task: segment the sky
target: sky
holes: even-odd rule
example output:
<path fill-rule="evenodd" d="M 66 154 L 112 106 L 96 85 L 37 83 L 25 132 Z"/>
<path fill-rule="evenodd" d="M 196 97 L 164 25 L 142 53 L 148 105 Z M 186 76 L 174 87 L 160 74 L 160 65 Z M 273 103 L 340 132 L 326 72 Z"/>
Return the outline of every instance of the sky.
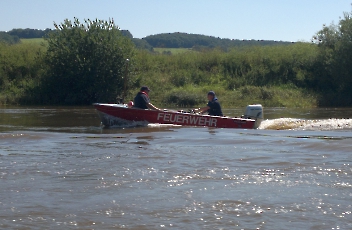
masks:
<path fill-rule="evenodd" d="M 154 34 L 180 32 L 199 34 L 232 39 L 242 39 L 296 41 L 310 41 L 314 34 L 323 28 L 323 24 L 329 25 L 338 23 L 344 12 L 352 12 L 351 0 L 93 0 L 0 0 L 0 31 L 8 31 L 15 28 L 26 28 L 39 29 L 54 28 L 53 22 L 62 23 L 66 18 L 71 20 L 75 17 L 81 20 L 86 19 L 100 19 L 107 20 L 114 17 L 115 24 L 122 29 L 130 31 L 134 37 L 139 38 Z"/>

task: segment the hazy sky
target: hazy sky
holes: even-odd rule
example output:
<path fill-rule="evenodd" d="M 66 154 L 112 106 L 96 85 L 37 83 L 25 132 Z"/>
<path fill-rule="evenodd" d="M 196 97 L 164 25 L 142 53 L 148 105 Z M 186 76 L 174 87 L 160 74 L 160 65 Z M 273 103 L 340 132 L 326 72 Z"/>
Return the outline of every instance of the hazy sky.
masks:
<path fill-rule="evenodd" d="M 128 29 L 134 37 L 141 38 L 153 34 L 173 32 L 182 32 L 215 36 L 220 38 L 241 39 L 255 39 L 293 41 L 309 41 L 314 34 L 321 29 L 324 23 L 330 25 L 333 21 L 336 25 L 345 12 L 351 12 L 351 0 L 93 0 L 0 0 L 0 31 L 6 31 L 16 28 L 31 28 L 38 29 L 53 28 L 53 21 L 58 23 L 62 22 L 67 18 L 71 20 L 76 17 L 83 21 L 83 19 L 105 19 L 114 18 L 116 24 L 122 29 Z"/>

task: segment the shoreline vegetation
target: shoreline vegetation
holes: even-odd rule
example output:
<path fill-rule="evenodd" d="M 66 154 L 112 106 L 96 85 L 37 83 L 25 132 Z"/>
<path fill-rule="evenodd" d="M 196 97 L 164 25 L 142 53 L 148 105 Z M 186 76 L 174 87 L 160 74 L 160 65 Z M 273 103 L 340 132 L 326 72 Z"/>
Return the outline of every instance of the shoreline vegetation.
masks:
<path fill-rule="evenodd" d="M 132 35 L 121 32 L 114 22 L 101 20 L 80 22 L 75 18 L 76 27 L 68 18 L 44 38 L 22 38 L 14 43 L 0 42 L 0 105 L 88 105 L 95 102 L 115 103 L 120 96 L 127 102 L 132 100 L 141 85 L 147 85 L 152 89 L 150 96 L 153 103 L 161 107 L 192 107 L 206 104 L 206 93 L 211 90 L 215 91 L 224 108 L 241 107 L 251 104 L 259 103 L 266 107 L 285 107 L 352 106 L 352 66 L 352 40 L 352 20 L 349 13 L 345 13 L 338 25 L 325 26 L 313 37 L 312 42 L 298 42 L 294 43 L 257 41 L 249 45 L 246 41 L 223 41 L 206 38 L 203 42 L 206 46 L 192 43 L 191 38 L 201 38 L 178 33 L 156 36 L 135 42 Z M 173 36 L 178 41 L 166 44 Z"/>
<path fill-rule="evenodd" d="M 318 107 L 318 96 L 315 92 L 300 88 L 291 83 L 285 84 L 275 84 L 273 77 L 271 84 L 252 85 L 248 81 L 255 81 L 247 77 L 242 79 L 232 75 L 244 73 L 234 73 L 237 64 L 241 65 L 240 55 L 248 56 L 256 55 L 257 60 L 252 60 L 258 62 L 271 56 L 260 56 L 270 50 L 274 51 L 271 55 L 274 57 L 285 48 L 296 50 L 296 47 L 278 47 L 276 52 L 270 47 L 253 47 L 249 48 L 234 49 L 228 53 L 217 49 L 202 51 L 195 51 L 189 48 L 155 48 L 154 53 L 143 50 L 137 50 L 134 61 L 138 63 L 133 72 L 133 82 L 128 91 L 125 101 L 133 100 L 135 94 L 139 89 L 139 85 L 147 85 L 152 89 L 150 96 L 154 104 L 164 107 L 185 107 L 200 106 L 206 104 L 206 93 L 211 90 L 215 91 L 224 108 L 237 107 L 242 107 L 249 104 L 259 103 L 269 107 Z M 33 90 L 39 85 L 45 71 L 42 67 L 41 61 L 44 57 L 47 48 L 44 39 L 21 39 L 21 43 L 9 46 L 5 45 L 0 46 L 3 54 L 7 54 L 8 60 L 14 59 L 11 67 L 22 77 L 12 78 L 12 82 L 3 82 L 9 84 L 7 90 L 0 92 L 0 105 L 33 105 L 46 105 L 51 103 L 42 103 Z M 301 51 L 315 49 L 315 45 L 307 44 L 298 44 L 289 46 L 300 46 Z M 53 103 L 57 105 L 73 105 L 70 103 Z M 115 98 L 111 98 L 111 101 L 97 101 L 100 102 L 116 102 Z M 263 68 L 256 71 L 269 71 Z M 10 75 L 16 75 L 16 72 Z"/>
<path fill-rule="evenodd" d="M 184 107 L 204 105 L 206 101 L 206 93 L 210 90 L 215 91 L 223 107 L 241 107 L 255 103 L 260 103 L 264 106 L 273 107 L 314 107 L 318 106 L 319 95 L 311 89 L 297 87 L 293 66 L 289 66 L 294 56 L 301 56 L 310 55 L 315 52 L 317 47 L 311 44 L 298 44 L 274 47 L 250 47 L 236 48 L 228 52 L 217 49 L 202 51 L 185 50 L 176 54 L 152 54 L 141 52 L 136 55 L 137 62 L 141 63 L 149 61 L 140 66 L 141 74 L 136 77 L 137 82 L 142 82 L 152 89 L 151 95 L 153 102 L 163 105 L 170 105 Z M 267 66 L 263 61 L 271 62 L 274 66 Z M 280 65 L 285 62 L 289 64 L 286 69 Z M 163 52 L 170 50 L 165 48 Z M 133 99 L 133 93 L 129 98 Z M 273 72 L 275 68 L 278 73 Z M 135 88 L 134 92 L 139 90 Z"/>

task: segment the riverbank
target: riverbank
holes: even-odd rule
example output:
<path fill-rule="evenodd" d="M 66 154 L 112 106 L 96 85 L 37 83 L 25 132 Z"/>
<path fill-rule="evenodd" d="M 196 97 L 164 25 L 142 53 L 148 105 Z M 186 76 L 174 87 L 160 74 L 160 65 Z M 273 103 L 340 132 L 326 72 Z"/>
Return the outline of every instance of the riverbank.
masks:
<path fill-rule="evenodd" d="M 174 88 L 168 91 L 163 90 L 159 91 L 157 85 L 151 85 L 150 97 L 153 104 L 164 107 L 187 107 L 185 108 L 204 106 L 207 102 L 207 92 L 211 90 L 215 92 L 223 108 L 240 108 L 250 104 L 261 104 L 266 107 L 277 107 L 300 108 L 309 108 L 318 107 L 318 95 L 290 86 L 272 87 L 267 87 L 245 86 L 231 91 L 223 89 L 221 86 L 211 86 L 195 87 L 189 86 Z M 135 88 L 128 96 L 126 101 L 132 100 L 139 89 Z"/>
<path fill-rule="evenodd" d="M 76 75 L 75 82 L 82 82 L 78 85 L 68 82 L 62 82 L 58 91 L 57 84 L 50 84 L 47 75 L 50 70 L 46 64 L 48 58 L 46 54 L 47 46 L 39 39 L 22 40 L 21 44 L 9 46 L 4 44 L 0 45 L 1 56 L 0 83 L 0 104 L 17 105 L 46 105 L 50 104 L 71 105 L 83 105 L 75 102 L 82 98 L 93 98 L 85 101 L 86 105 L 96 102 L 116 102 L 116 98 L 126 93 L 126 101 L 133 99 L 140 86 L 146 85 L 153 89 L 150 96 L 155 105 L 166 107 L 186 107 L 201 106 L 206 103 L 206 93 L 211 90 L 215 91 L 221 103 L 224 108 L 242 107 L 248 104 L 259 103 L 267 107 L 314 107 L 324 104 L 324 97 L 322 101 L 322 92 L 314 88 L 314 82 L 318 77 L 314 75 L 314 71 L 307 71 L 318 62 L 318 53 L 317 46 L 305 43 L 265 47 L 242 47 L 226 52 L 216 48 L 204 51 L 180 52 L 175 52 L 171 54 L 152 53 L 145 50 L 136 50 L 127 69 L 120 73 L 118 77 L 126 78 L 126 92 L 116 91 L 113 95 L 103 99 L 94 98 L 94 92 L 97 90 L 101 91 L 108 82 L 102 83 L 98 89 L 93 89 L 89 79 L 102 76 L 90 76 Z M 56 100 L 60 91 L 68 93 L 64 100 Z M 69 77 L 60 81 L 69 81 Z M 83 73 L 90 73 L 88 70 Z M 116 88 L 124 88 L 120 86 Z"/>

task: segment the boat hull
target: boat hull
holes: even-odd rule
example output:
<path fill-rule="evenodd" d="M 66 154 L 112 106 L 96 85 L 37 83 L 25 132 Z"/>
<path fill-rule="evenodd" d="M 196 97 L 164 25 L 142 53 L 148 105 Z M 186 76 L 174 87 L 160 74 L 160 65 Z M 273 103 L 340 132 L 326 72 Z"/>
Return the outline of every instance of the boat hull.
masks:
<path fill-rule="evenodd" d="M 137 125 L 145 125 L 149 123 L 170 124 L 186 126 L 195 126 L 225 128 L 235 128 L 250 129 L 257 128 L 256 120 L 252 119 L 224 117 L 217 116 L 203 115 L 173 111 L 166 111 L 145 110 L 133 108 L 126 108 L 128 107 L 120 104 L 105 104 L 95 103 L 94 105 L 104 126 Z"/>

